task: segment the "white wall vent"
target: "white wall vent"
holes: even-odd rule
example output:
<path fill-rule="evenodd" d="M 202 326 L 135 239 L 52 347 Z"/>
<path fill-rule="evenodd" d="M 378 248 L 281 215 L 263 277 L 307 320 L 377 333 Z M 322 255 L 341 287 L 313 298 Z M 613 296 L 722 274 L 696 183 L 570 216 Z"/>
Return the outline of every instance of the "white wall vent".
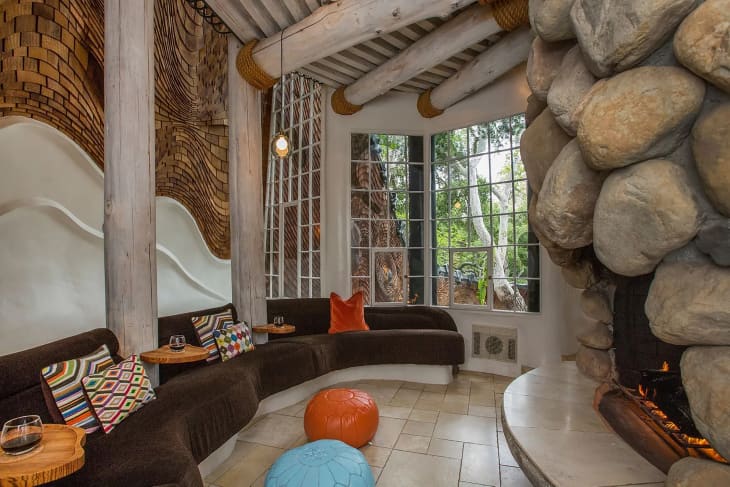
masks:
<path fill-rule="evenodd" d="M 517 363 L 517 328 L 511 328 L 495 327 L 475 324 L 472 327 L 472 357 L 475 357 L 511 363 Z"/>

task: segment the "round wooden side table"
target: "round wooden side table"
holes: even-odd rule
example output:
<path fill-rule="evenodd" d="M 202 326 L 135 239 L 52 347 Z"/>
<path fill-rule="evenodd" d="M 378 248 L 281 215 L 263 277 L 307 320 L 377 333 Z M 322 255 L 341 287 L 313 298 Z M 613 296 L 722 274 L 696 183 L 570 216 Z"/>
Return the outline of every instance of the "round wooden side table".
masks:
<path fill-rule="evenodd" d="M 290 334 L 295 332 L 296 328 L 294 325 L 286 324 L 279 326 L 272 324 L 265 324 L 261 325 L 255 325 L 252 327 L 254 343 L 258 345 L 268 343 L 268 334 Z"/>
<path fill-rule="evenodd" d="M 186 344 L 182 351 L 175 351 L 171 350 L 169 345 L 164 345 L 154 350 L 144 352 L 140 354 L 140 359 L 145 362 L 159 364 L 179 364 L 195 362 L 205 360 L 209 355 L 208 350 L 202 347 Z"/>
<path fill-rule="evenodd" d="M 83 467 L 85 460 L 85 453 L 83 447 L 86 440 L 86 435 L 83 429 L 66 425 L 46 424 L 43 427 L 43 437 L 39 446 L 31 452 L 16 456 L 0 453 L 0 487 L 31 487 L 54 481 L 69 475 Z"/>

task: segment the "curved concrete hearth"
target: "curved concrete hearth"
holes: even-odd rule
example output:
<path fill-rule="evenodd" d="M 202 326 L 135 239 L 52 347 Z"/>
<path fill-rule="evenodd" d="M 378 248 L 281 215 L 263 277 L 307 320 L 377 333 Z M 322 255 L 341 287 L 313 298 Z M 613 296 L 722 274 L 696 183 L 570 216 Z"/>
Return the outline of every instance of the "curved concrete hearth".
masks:
<path fill-rule="evenodd" d="M 573 362 L 565 362 L 558 365 L 543 366 L 519 377 L 509 385 L 504 394 L 502 410 L 503 431 L 513 455 L 535 487 L 597 487 L 620 486 L 664 487 L 665 475 L 642 457 L 606 426 L 593 406 L 596 383 L 581 375 Z"/>

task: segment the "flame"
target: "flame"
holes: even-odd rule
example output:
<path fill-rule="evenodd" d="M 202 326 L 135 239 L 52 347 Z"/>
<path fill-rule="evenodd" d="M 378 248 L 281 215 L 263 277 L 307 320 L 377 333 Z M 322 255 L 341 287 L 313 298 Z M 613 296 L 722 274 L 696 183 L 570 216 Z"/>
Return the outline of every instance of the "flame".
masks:
<path fill-rule="evenodd" d="M 642 397 L 646 398 L 647 392 L 645 388 L 640 384 L 638 386 L 638 392 Z"/>
<path fill-rule="evenodd" d="M 667 372 L 670 370 L 669 365 L 667 361 L 664 361 L 661 368 L 662 371 Z"/>

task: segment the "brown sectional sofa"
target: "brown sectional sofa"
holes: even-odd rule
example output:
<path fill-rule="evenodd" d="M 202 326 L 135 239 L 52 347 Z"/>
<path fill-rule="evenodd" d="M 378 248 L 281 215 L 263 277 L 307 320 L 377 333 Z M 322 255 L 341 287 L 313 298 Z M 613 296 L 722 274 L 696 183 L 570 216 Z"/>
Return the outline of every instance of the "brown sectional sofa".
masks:
<path fill-rule="evenodd" d="M 399 364 L 458 365 L 464 362 L 464 342 L 450 316 L 442 310 L 424 307 L 367 308 L 365 318 L 372 331 L 327 335 L 329 323 L 329 299 L 288 300 L 268 301 L 269 320 L 274 314 L 283 314 L 288 322 L 297 326 L 296 334 L 276 338 L 248 353 L 224 363 L 160 367 L 161 384 L 156 390 L 158 399 L 146 405 L 107 435 L 97 433 L 87 436 L 86 465 L 78 472 L 54 484 L 68 486 L 145 487 L 153 485 L 202 487 L 198 464 L 246 425 L 255 415 L 259 401 L 273 394 L 336 370 L 360 365 Z M 106 344 L 117 361 L 121 360 L 117 338 L 107 329 L 98 329 L 29 350 L 0 357 L 0 423 L 18 415 L 39 413 L 45 422 L 51 422 L 40 388 L 40 369 L 47 364 L 91 353 L 102 344 Z M 190 343 L 197 343 L 190 320 L 191 316 L 231 309 L 236 314 L 233 305 L 159 318 L 159 341 L 165 344 L 171 334 L 185 334 Z"/>

